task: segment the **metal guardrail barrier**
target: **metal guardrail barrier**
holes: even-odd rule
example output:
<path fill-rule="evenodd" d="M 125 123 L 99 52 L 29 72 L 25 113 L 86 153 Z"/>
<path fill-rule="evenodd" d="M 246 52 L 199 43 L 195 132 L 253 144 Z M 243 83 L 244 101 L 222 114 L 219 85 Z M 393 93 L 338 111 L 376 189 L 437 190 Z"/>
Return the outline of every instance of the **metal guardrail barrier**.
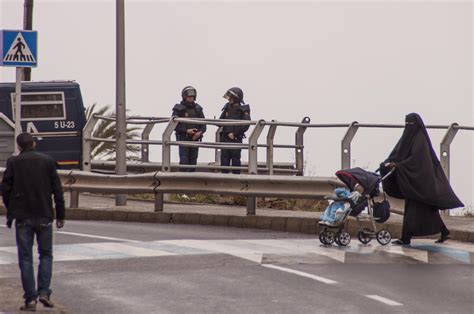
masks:
<path fill-rule="evenodd" d="M 349 124 L 340 123 L 336 124 L 310 124 L 310 117 L 305 117 L 300 123 L 290 122 L 267 121 L 263 120 L 254 121 L 180 118 L 176 117 L 129 117 L 126 123 L 131 124 L 146 125 L 142 132 L 141 140 L 127 140 L 127 144 L 136 144 L 141 145 L 141 162 L 149 162 L 149 145 L 161 145 L 163 149 L 161 166 L 163 171 L 170 171 L 180 168 L 171 165 L 171 146 L 183 146 L 215 149 L 215 159 L 212 167 L 195 166 L 199 169 L 205 169 L 220 170 L 220 153 L 220 149 L 244 149 L 248 151 L 249 161 L 246 168 L 248 173 L 258 173 L 262 172 L 271 174 L 279 171 L 273 170 L 280 167 L 274 163 L 274 149 L 295 149 L 295 157 L 294 168 L 296 173 L 288 171 L 289 174 L 303 175 L 304 159 L 304 133 L 309 128 L 348 128 L 341 142 L 341 169 L 351 168 L 351 143 L 359 128 L 404 128 L 404 124 L 368 124 L 355 121 Z M 178 122 L 198 124 L 213 125 L 218 127 L 215 136 L 215 142 L 194 142 L 172 141 L 171 136 Z M 443 168 L 448 178 L 450 177 L 450 146 L 459 130 L 473 131 L 474 127 L 466 126 L 460 126 L 456 123 L 449 125 L 427 125 L 427 129 L 446 129 L 446 133 L 440 144 L 440 160 Z M 96 123 L 100 120 L 116 121 L 114 117 L 93 115 L 86 125 L 83 132 L 83 169 L 87 171 L 92 170 L 90 151 L 91 142 L 96 141 L 114 143 L 116 139 L 104 139 L 92 137 L 92 132 Z M 252 125 L 253 129 L 247 143 L 219 143 L 221 128 L 226 125 Z M 278 127 L 297 127 L 295 134 L 295 145 L 274 144 L 274 137 Z M 160 140 L 150 140 L 149 136 L 155 124 L 168 124 Z M 257 148 L 266 148 L 266 157 L 265 168 L 257 164 Z M 269 126 L 265 144 L 257 142 L 265 126 Z M 235 169 L 242 170 L 242 167 L 225 167 L 231 170 Z"/>
<path fill-rule="evenodd" d="M 271 197 L 294 198 L 321 199 L 326 195 L 331 194 L 334 188 L 343 184 L 335 178 L 311 177 L 294 177 L 271 175 L 235 175 L 216 173 L 175 173 L 159 171 L 152 173 L 133 175 L 106 175 L 76 170 L 58 170 L 65 191 L 72 192 L 108 193 L 115 194 L 155 194 L 155 211 L 163 211 L 163 205 L 161 195 L 165 193 L 199 193 L 229 195 L 241 195 L 251 199 L 258 197 Z M 247 215 L 255 215 L 255 208 L 247 208 Z M 71 202 L 71 207 L 76 208 L 79 204 Z M 0 175 L 2 176 L 6 168 L 0 168 Z"/>
<path fill-rule="evenodd" d="M 286 174 L 303 176 L 304 168 L 304 134 L 307 129 L 318 128 L 348 128 L 341 142 L 341 169 L 351 168 L 351 143 L 359 128 L 404 128 L 404 124 L 370 124 L 357 122 L 332 124 L 312 124 L 309 117 L 305 117 L 301 122 L 285 122 L 260 120 L 256 121 L 207 119 L 196 119 L 172 117 L 129 117 L 126 123 L 144 125 L 141 140 L 128 140 L 127 143 L 141 145 L 141 160 L 145 163 L 149 162 L 149 145 L 162 145 L 162 152 L 161 171 L 168 172 L 184 167 L 189 168 L 195 168 L 199 170 L 215 170 L 230 169 L 246 170 L 250 174 Z M 206 148 L 215 150 L 215 160 L 213 164 L 192 166 L 182 166 L 171 163 L 171 146 L 180 146 L 185 146 Z M 172 141 L 171 136 L 179 122 L 186 123 L 213 125 L 218 127 L 215 136 L 215 142 L 194 142 Z M 449 125 L 425 125 L 429 129 L 446 129 L 446 133 L 440 145 L 440 162 L 449 180 L 450 174 L 450 146 L 459 130 L 473 131 L 474 127 L 466 126 L 460 126 L 456 123 Z M 83 131 L 83 170 L 91 171 L 93 163 L 99 165 L 91 160 L 91 142 L 95 141 L 110 142 L 115 142 L 115 139 L 100 139 L 92 136 L 92 132 L 98 120 L 116 121 L 114 117 L 109 117 L 93 115 L 86 125 Z M 219 143 L 222 127 L 227 125 L 248 125 L 253 126 L 248 139 L 248 143 Z M 248 163 L 245 168 L 241 167 L 220 167 L 220 149 L 244 149 L 248 151 Z M 294 166 L 288 169 L 274 162 L 274 148 L 295 149 L 295 159 Z M 295 145 L 289 145 L 275 144 L 273 140 L 278 127 L 292 127 L 297 128 L 295 132 Z M 167 123 L 165 130 L 162 134 L 161 140 L 150 140 L 149 136 L 155 124 L 164 124 Z M 266 160 L 264 165 L 258 162 L 258 148 L 266 148 Z M 255 211 L 256 199 L 249 196 L 248 211 Z M 265 144 L 258 142 L 263 131 L 268 125 L 268 130 Z M 145 169 L 151 169 L 147 165 Z"/>
<path fill-rule="evenodd" d="M 213 162 L 208 163 L 199 163 L 195 166 L 191 165 L 181 165 L 178 163 L 171 163 L 171 172 L 175 172 L 182 168 L 193 168 L 200 172 L 216 172 L 225 169 L 237 168 L 245 174 L 248 168 L 248 163 L 243 162 L 241 167 L 228 167 L 217 165 Z M 279 163 L 273 167 L 273 173 L 270 173 L 270 169 L 266 167 L 266 163 L 258 162 L 258 170 L 259 174 L 264 174 L 293 175 L 297 173 L 293 163 Z M 127 171 L 133 174 L 140 174 L 159 171 L 162 167 L 162 163 L 148 162 L 127 162 Z M 91 165 L 92 171 L 95 172 L 109 174 L 113 174 L 115 167 L 115 161 L 110 161 L 92 160 Z"/>

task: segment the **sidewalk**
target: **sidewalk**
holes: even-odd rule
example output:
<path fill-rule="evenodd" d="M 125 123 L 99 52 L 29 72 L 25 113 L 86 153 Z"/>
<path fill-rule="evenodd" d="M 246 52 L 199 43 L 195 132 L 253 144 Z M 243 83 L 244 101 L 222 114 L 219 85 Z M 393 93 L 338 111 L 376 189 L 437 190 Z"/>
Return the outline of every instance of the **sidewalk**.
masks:
<path fill-rule="evenodd" d="M 163 212 L 154 213 L 154 203 L 149 201 L 142 201 L 128 200 L 127 205 L 119 207 L 115 206 L 115 198 L 85 194 L 80 194 L 80 209 L 67 209 L 66 219 L 77 220 L 104 220 L 159 223 L 172 223 L 214 225 L 245 228 L 269 229 L 279 231 L 319 234 L 318 220 L 321 212 L 314 212 L 270 209 L 266 208 L 257 208 L 257 216 L 246 216 L 246 207 L 222 205 L 210 205 L 183 203 L 166 203 Z M 451 239 L 466 242 L 474 242 L 474 218 L 456 216 L 452 217 L 442 216 L 451 233 Z M 400 237 L 402 216 L 393 213 L 388 222 L 383 225 L 391 232 L 393 238 Z M 357 237 L 358 226 L 356 220 L 351 218 L 348 225 L 348 232 Z M 392 207 L 399 208 L 404 205 L 399 202 L 391 201 Z M 67 204 L 69 201 L 69 195 L 65 194 Z"/>

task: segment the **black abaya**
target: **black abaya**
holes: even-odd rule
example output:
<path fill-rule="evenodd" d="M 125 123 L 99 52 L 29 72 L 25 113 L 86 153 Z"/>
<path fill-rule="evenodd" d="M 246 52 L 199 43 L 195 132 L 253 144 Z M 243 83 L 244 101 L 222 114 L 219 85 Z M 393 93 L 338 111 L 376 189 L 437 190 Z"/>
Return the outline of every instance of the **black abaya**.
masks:
<path fill-rule="evenodd" d="M 406 126 L 401 138 L 387 159 L 381 166 L 382 176 L 390 170 L 383 165 L 389 162 L 395 162 L 396 171 L 383 182 L 384 191 L 392 197 L 405 199 L 405 213 L 403 223 L 403 239 L 408 240 L 413 236 L 424 236 L 442 232 L 446 236 L 447 230 L 439 214 L 439 210 L 449 209 L 464 206 L 453 191 L 446 177 L 439 161 L 434 151 L 429 137 L 423 122 L 418 114 L 408 114 L 406 118 Z"/>

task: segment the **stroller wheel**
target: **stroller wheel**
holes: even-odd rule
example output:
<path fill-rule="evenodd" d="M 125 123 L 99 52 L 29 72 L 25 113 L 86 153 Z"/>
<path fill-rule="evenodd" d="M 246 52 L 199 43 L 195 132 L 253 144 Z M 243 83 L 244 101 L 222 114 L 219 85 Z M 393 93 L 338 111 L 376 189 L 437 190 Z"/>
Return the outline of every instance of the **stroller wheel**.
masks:
<path fill-rule="evenodd" d="M 319 236 L 319 240 L 320 238 L 321 242 L 327 245 L 330 245 L 334 243 L 335 236 L 334 231 L 328 230 L 326 230 L 322 232 L 321 233 Z"/>
<path fill-rule="evenodd" d="M 351 237 L 349 233 L 344 231 L 344 232 L 339 233 L 336 238 L 336 243 L 342 246 L 346 246 L 350 243 L 351 239 Z"/>
<path fill-rule="evenodd" d="M 364 244 L 368 244 L 372 239 L 371 235 L 367 233 L 366 232 L 366 227 L 358 232 L 358 238 L 360 242 Z"/>
<path fill-rule="evenodd" d="M 322 244 L 327 245 L 327 243 L 325 241 L 325 237 L 326 229 L 325 229 L 321 231 L 319 235 L 319 239 Z"/>
<path fill-rule="evenodd" d="M 392 239 L 391 234 L 387 229 L 382 229 L 376 233 L 376 237 L 378 242 L 382 245 L 387 245 L 391 240 Z"/>

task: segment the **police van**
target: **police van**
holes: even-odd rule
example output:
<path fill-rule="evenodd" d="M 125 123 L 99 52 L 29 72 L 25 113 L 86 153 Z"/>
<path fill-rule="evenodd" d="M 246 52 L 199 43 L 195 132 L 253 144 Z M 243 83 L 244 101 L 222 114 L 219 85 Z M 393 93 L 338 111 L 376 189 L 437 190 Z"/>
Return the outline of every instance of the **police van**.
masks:
<path fill-rule="evenodd" d="M 73 81 L 51 81 L 47 82 L 22 82 L 21 122 L 22 130 L 33 134 L 37 140 L 37 150 L 50 156 L 57 161 L 61 169 L 80 169 L 82 164 L 82 130 L 86 122 L 85 110 L 79 84 Z M 9 124 L 14 125 L 15 113 L 15 83 L 0 83 L 0 111 L 4 119 L 9 119 Z"/>

